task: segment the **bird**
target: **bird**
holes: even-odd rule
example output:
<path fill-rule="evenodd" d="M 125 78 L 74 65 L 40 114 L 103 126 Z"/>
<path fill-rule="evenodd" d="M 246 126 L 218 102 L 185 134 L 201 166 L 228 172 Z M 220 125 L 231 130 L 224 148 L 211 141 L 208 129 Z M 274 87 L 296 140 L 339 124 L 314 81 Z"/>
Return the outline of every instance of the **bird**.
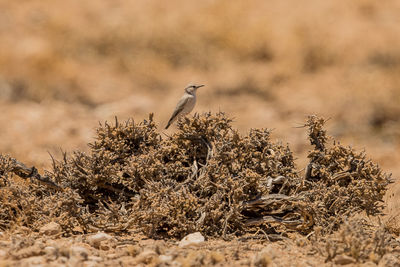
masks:
<path fill-rule="evenodd" d="M 181 117 L 186 115 L 192 111 L 196 103 L 196 93 L 197 89 L 204 86 L 205 85 L 201 85 L 189 84 L 184 90 L 184 94 L 179 101 L 174 111 L 165 128 L 166 129 L 176 120 Z"/>

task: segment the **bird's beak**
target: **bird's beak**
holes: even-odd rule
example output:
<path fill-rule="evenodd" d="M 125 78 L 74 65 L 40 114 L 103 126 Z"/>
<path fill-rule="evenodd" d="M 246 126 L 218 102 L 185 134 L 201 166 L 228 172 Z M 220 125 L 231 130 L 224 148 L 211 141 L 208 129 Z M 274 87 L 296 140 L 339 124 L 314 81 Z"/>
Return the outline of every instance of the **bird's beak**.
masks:
<path fill-rule="evenodd" d="M 197 89 L 204 86 L 205 85 L 200 85 L 196 86 L 196 88 Z"/>

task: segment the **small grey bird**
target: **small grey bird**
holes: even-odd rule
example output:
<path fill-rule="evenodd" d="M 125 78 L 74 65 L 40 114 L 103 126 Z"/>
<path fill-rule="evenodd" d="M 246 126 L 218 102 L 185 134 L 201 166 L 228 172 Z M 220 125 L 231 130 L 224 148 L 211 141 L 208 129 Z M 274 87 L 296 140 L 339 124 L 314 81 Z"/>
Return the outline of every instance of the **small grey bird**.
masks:
<path fill-rule="evenodd" d="M 190 84 L 184 89 L 185 93 L 179 101 L 165 129 L 169 129 L 167 128 L 176 120 L 182 116 L 184 116 L 192 111 L 196 103 L 196 93 L 197 89 L 204 86 L 205 85 L 198 85 Z"/>

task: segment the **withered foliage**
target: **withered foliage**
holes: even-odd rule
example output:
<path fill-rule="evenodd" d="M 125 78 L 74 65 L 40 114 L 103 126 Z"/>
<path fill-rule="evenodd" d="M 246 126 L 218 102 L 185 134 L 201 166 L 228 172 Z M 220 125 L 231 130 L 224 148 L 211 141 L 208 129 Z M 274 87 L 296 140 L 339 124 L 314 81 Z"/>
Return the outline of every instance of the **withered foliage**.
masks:
<path fill-rule="evenodd" d="M 64 188 L 67 187 L 77 191 L 81 197 L 85 200 L 85 204 L 92 205 L 97 205 L 99 200 L 112 200 L 127 201 L 136 194 L 142 186 L 143 182 L 139 175 L 130 176 L 125 170 L 129 162 L 136 158 L 143 168 L 149 166 L 146 162 L 146 158 L 157 149 L 161 145 L 159 134 L 155 131 L 156 127 L 151 114 L 150 119 L 136 125 L 131 119 L 122 124 L 116 120 L 115 125 L 111 125 L 106 123 L 97 128 L 97 135 L 93 143 L 89 143 L 90 151 L 89 155 L 78 150 L 71 155 L 64 154 L 63 160 L 59 161 L 53 160 L 53 169 L 50 175 L 54 177 L 55 182 Z M 133 168 L 127 171 L 135 172 Z"/>
<path fill-rule="evenodd" d="M 263 195 L 275 193 L 290 194 L 300 182 L 296 175 L 292 153 L 286 145 L 270 142 L 270 132 L 266 130 L 251 130 L 248 136 L 242 137 L 230 125 L 231 121 L 221 113 L 214 115 L 208 113 L 201 116 L 197 115 L 179 122 L 177 133 L 164 139 L 158 134 L 152 116 L 142 123 L 136 124 L 130 120 L 123 124 L 117 122 L 113 125 L 107 124 L 98 128 L 96 140 L 88 146 L 92 149 L 88 154 L 77 152 L 69 156 L 65 155 L 63 161 L 55 161 L 51 175 L 59 186 L 75 190 L 84 199 L 85 203 L 94 214 L 87 223 L 98 228 L 117 228 L 121 230 L 135 225 L 151 236 L 168 236 L 179 237 L 193 231 L 200 231 L 208 235 L 219 235 L 243 231 L 243 202 L 252 200 Z M 124 203 L 124 209 L 130 208 L 126 214 L 116 207 L 117 203 Z M 273 182 L 271 177 L 282 177 L 281 181 Z M 114 220 L 104 217 L 104 213 L 114 216 Z M 103 212 L 113 205 L 114 212 Z M 103 214 L 103 220 L 95 219 L 99 214 Z"/>
<path fill-rule="evenodd" d="M 191 231 L 200 231 L 209 235 L 224 235 L 228 233 L 241 233 L 244 229 L 244 208 L 243 203 L 271 193 L 291 194 L 300 180 L 295 176 L 295 168 L 292 154 L 288 147 L 281 144 L 271 142 L 269 129 L 251 130 L 249 134 L 243 137 L 230 127 L 231 120 L 226 118 L 222 112 L 215 115 L 209 113 L 184 120 L 178 123 L 178 131 L 170 137 L 162 141 L 160 147 L 152 151 L 150 155 L 144 157 L 145 163 L 139 158 L 131 157 L 128 167 L 129 176 L 135 179 L 140 178 L 141 185 L 139 201 L 135 205 L 136 214 L 138 223 L 148 234 L 163 233 L 169 236 L 180 236 Z M 270 183 L 270 177 L 286 177 L 286 183 Z"/>
<path fill-rule="evenodd" d="M 325 120 L 314 116 L 310 116 L 306 124 L 309 128 L 309 134 L 310 142 L 314 145 L 315 149 L 310 152 L 308 156 L 310 162 L 307 167 L 304 185 L 303 189 L 312 206 L 315 213 L 315 221 L 317 225 L 324 226 L 324 231 L 329 232 L 336 229 L 347 215 L 363 211 L 370 215 L 374 215 L 380 212 L 382 205 L 382 199 L 391 180 L 389 175 L 383 172 L 378 165 L 366 158 L 365 152 L 357 152 L 353 148 L 340 145 L 335 142 L 330 146 L 327 145 L 328 138 L 323 128 Z"/>
<path fill-rule="evenodd" d="M 19 226 L 27 226 L 37 231 L 42 225 L 51 221 L 57 222 L 67 232 L 72 232 L 73 228 L 80 225 L 79 219 L 81 215 L 81 211 L 83 202 L 78 194 L 69 188 L 66 188 L 61 191 L 55 191 L 42 186 L 35 182 L 29 182 L 12 175 L 12 172 L 16 170 L 19 164 L 16 160 L 6 156 L 0 155 L 0 177 L 1 181 L 0 188 L 0 229 L 6 229 L 15 228 Z"/>
<path fill-rule="evenodd" d="M 8 181 L 7 177 L 9 177 L 11 171 L 13 166 L 13 162 L 11 158 L 8 156 L 4 156 L 0 154 L 0 186 L 3 187 L 7 186 L 7 181 Z"/>
<path fill-rule="evenodd" d="M 1 228 L 9 228 L 16 223 L 36 229 L 48 221 L 58 221 L 66 235 L 75 231 L 87 232 L 101 230 L 117 232 L 131 230 L 140 230 L 152 237 L 180 237 L 197 230 L 208 236 L 239 235 L 261 229 L 267 234 L 281 234 L 286 231 L 311 232 L 315 226 L 324 226 L 324 233 L 332 232 L 352 213 L 363 210 L 371 214 L 376 214 L 390 178 L 376 165 L 366 159 L 364 154 L 334 143 L 328 147 L 328 136 L 323 128 L 324 120 L 313 116 L 309 117 L 307 124 L 311 143 L 316 148 L 309 153 L 310 162 L 304 178 L 296 168 L 292 152 L 287 145 L 271 141 L 269 129 L 253 129 L 246 135 L 241 135 L 231 127 L 231 120 L 222 113 L 207 113 L 182 119 L 177 123 L 177 130 L 173 135 L 165 137 L 158 132 L 152 114 L 144 122 L 136 123 L 132 120 L 99 125 L 95 140 L 90 144 L 88 153 L 77 151 L 71 154 L 65 154 L 61 160 L 53 160 L 53 168 L 30 182 L 19 179 L 12 175 L 14 160 L 4 156 L 0 156 Z M 47 188 L 51 183 L 45 179 L 50 179 L 57 187 Z M 27 173 L 23 178 L 30 177 Z"/>
<path fill-rule="evenodd" d="M 321 227 L 316 227 L 314 234 L 311 238 L 312 250 L 326 257 L 326 261 L 334 260 L 343 255 L 350 257 L 356 262 L 361 262 L 372 261 L 377 265 L 385 254 L 393 252 L 400 244 L 389 232 L 384 225 L 368 222 L 364 219 L 355 217 L 346 219 L 337 231 L 327 235 L 323 235 Z"/>

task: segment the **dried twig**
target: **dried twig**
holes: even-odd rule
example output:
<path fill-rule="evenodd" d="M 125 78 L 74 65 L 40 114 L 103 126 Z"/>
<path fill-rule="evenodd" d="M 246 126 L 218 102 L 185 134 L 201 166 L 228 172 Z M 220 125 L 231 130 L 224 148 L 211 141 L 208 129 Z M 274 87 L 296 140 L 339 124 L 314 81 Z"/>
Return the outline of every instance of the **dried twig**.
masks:
<path fill-rule="evenodd" d="M 33 166 L 33 167 L 29 168 L 24 164 L 16 160 L 14 160 L 14 164 L 11 170 L 11 172 L 12 172 L 20 177 L 25 179 L 29 178 L 33 178 L 37 180 L 40 183 L 50 188 L 57 190 L 62 190 L 62 188 L 52 181 L 48 176 L 39 174 L 37 168 Z"/>

